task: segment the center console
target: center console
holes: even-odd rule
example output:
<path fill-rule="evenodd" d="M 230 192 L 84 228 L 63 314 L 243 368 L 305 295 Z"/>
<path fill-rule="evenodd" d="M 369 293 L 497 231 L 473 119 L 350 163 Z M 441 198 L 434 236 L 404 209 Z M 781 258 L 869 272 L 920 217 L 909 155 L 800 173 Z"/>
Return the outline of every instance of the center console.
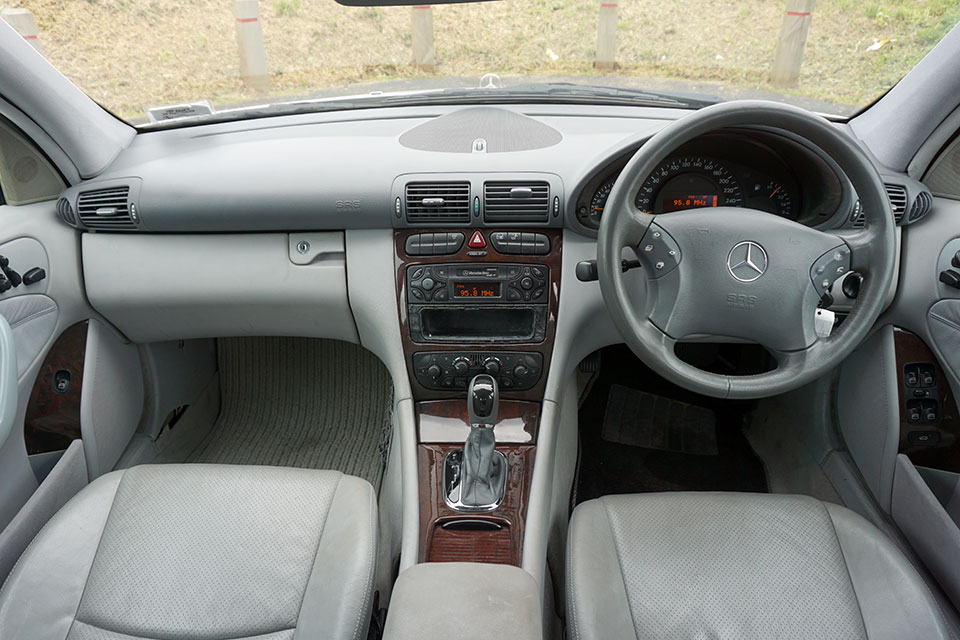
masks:
<path fill-rule="evenodd" d="M 535 457 L 540 411 L 553 348 L 559 302 L 562 232 L 558 229 L 539 229 L 534 232 L 487 228 L 420 230 L 408 228 L 395 230 L 397 292 L 404 353 L 416 405 L 421 518 L 420 562 L 472 562 L 520 565 L 525 517 Z M 498 408 L 487 421 L 469 414 L 468 385 L 489 375 L 498 391 Z M 490 477 L 488 489 L 481 497 L 462 494 L 459 480 L 477 474 Z M 495 441 L 495 453 L 479 455 L 480 472 L 463 461 L 464 452 L 487 451 Z"/>

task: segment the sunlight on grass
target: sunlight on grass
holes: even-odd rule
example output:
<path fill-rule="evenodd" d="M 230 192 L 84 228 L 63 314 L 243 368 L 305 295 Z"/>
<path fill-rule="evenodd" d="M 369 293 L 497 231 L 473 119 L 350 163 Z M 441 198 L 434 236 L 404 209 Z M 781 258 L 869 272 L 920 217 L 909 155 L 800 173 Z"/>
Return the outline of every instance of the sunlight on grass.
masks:
<path fill-rule="evenodd" d="M 407 7 L 345 8 L 329 0 L 263 0 L 260 12 L 273 96 L 307 92 L 361 82 L 425 77 L 477 77 L 491 71 L 504 75 L 598 75 L 592 64 L 596 44 L 599 3 L 574 0 L 519 0 L 438 6 L 433 11 L 437 71 L 429 75 L 411 66 L 411 10 Z M 141 116 L 146 106 L 206 98 L 217 104 L 265 98 L 245 90 L 240 79 L 230 0 L 25 0 L 23 5 L 35 14 L 47 58 L 95 99 L 123 116 Z M 667 3 L 622 0 L 618 14 L 617 67 L 610 75 L 715 82 L 732 87 L 769 90 L 768 79 L 786 3 L 775 0 L 677 0 Z M 799 84 L 788 93 L 844 105 L 863 105 L 886 90 L 919 61 L 960 18 L 958 0 L 822 0 L 816 4 Z"/>

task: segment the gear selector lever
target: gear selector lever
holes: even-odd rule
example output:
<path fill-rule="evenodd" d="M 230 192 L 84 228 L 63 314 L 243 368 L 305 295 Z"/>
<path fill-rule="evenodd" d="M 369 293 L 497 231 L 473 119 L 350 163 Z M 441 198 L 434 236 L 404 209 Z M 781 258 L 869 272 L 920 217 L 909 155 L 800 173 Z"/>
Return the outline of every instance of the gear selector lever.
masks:
<path fill-rule="evenodd" d="M 496 450 L 494 428 L 498 419 L 499 392 L 496 380 L 488 374 L 479 374 L 470 381 L 467 394 L 468 414 L 471 429 L 463 449 L 450 452 L 444 460 L 443 487 L 445 503 L 453 509 L 461 511 L 488 511 L 496 509 L 503 500 L 506 483 L 507 462 L 505 456 Z"/>

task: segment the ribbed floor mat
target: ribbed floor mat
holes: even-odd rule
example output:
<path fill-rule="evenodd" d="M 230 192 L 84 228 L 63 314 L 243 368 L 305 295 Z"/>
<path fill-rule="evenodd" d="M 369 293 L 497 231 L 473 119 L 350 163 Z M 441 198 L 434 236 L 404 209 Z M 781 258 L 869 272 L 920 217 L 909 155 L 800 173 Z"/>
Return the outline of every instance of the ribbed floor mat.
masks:
<path fill-rule="evenodd" d="M 696 405 L 641 391 L 614 383 L 610 389 L 601 432 L 602 439 L 608 442 L 651 449 L 698 455 L 717 455 L 716 416 L 712 410 Z"/>
<path fill-rule="evenodd" d="M 367 479 L 375 488 L 379 487 L 389 433 L 392 386 L 388 371 L 374 355 L 358 346 L 337 341 L 293 338 L 229 338 L 217 340 L 221 390 L 221 412 L 208 437 L 189 457 L 188 462 L 266 465 L 337 470 Z"/>

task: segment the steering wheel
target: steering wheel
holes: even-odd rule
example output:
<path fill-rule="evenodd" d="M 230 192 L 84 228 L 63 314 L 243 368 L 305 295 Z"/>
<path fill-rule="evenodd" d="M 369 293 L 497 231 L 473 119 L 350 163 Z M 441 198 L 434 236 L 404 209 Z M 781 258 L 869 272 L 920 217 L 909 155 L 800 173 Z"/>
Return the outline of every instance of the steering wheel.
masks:
<path fill-rule="evenodd" d="M 650 139 L 635 153 L 613 185 L 600 225 L 598 240 L 598 273 L 605 306 L 626 343 L 641 360 L 667 380 L 692 391 L 719 398 L 757 398 L 775 395 L 800 387 L 834 368 L 862 342 L 882 311 L 896 268 L 895 221 L 881 179 L 866 153 L 841 130 L 819 116 L 796 107 L 761 101 L 732 101 L 703 108 L 668 125 Z M 773 214 L 745 208 L 724 207 L 692 209 L 657 216 L 640 212 L 633 201 L 644 180 L 673 150 L 696 137 L 717 129 L 762 124 L 799 135 L 829 154 L 847 175 L 861 200 L 865 227 L 852 231 L 823 232 Z M 695 335 L 723 336 L 757 342 L 773 355 L 777 368 L 757 375 L 733 376 L 706 372 L 683 361 L 674 353 L 677 341 Z M 819 338 L 814 325 L 818 302 L 834 281 L 852 269 L 864 278 L 856 304 L 845 321 L 826 338 Z M 622 267 L 623 250 L 633 249 L 645 275 L 646 290 L 639 304 Z"/>

